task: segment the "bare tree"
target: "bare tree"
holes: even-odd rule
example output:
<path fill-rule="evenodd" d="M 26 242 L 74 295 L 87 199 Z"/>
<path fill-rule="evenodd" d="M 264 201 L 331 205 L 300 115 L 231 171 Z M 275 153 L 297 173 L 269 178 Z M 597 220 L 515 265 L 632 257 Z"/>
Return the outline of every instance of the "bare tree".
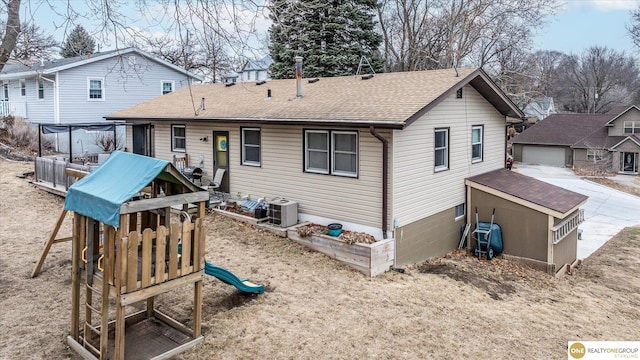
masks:
<path fill-rule="evenodd" d="M 557 69 L 558 82 L 554 90 L 564 110 L 573 112 L 586 113 L 602 113 L 607 111 L 612 107 L 618 104 L 631 104 L 635 99 L 636 95 L 640 89 L 640 70 L 633 57 L 606 47 L 595 46 L 587 49 L 580 55 L 566 55 Z"/>
<path fill-rule="evenodd" d="M 21 31 L 18 36 L 16 44 L 10 56 L 11 59 L 20 60 L 44 59 L 47 60 L 51 59 L 54 55 L 58 45 L 53 36 L 52 35 L 48 35 L 38 26 L 32 23 L 31 24 L 23 22 L 21 26 Z M 0 20 L 0 38 L 4 37 L 4 33 L 3 31 L 6 27 L 4 20 Z"/>
<path fill-rule="evenodd" d="M 191 44 L 198 44 L 209 64 L 213 61 L 217 64 L 223 63 L 223 52 L 229 51 L 233 54 L 245 54 L 253 50 L 257 53 L 264 53 L 262 33 L 258 30 L 259 20 L 265 18 L 266 5 L 250 0 L 112 0 L 107 1 L 77 0 L 56 1 L 52 0 L 41 0 L 39 6 L 25 8 L 27 21 L 31 23 L 36 16 L 38 7 L 46 7 L 55 14 L 52 21 L 57 28 L 63 29 L 65 39 L 77 24 L 82 22 L 98 44 L 117 49 L 129 46 L 143 47 L 154 37 L 151 31 L 164 33 L 179 43 L 181 48 L 186 49 L 188 37 Z M 1 0 L 5 5 L 4 9 L 0 9 L 0 15 L 7 15 L 7 25 L 0 52 L 0 70 L 4 65 L 15 46 L 17 37 L 20 32 L 20 0 Z M 143 24 L 148 27 L 140 28 L 138 24 Z M 219 68 L 216 64 L 215 71 L 216 75 Z"/>
<path fill-rule="evenodd" d="M 20 8 L 20 0 L 2 0 L 4 7 L 7 13 L 7 19 L 4 34 L 0 48 L 0 71 L 3 69 L 15 47 L 20 30 L 20 24 L 19 12 Z"/>
<path fill-rule="evenodd" d="M 483 0 L 401 0 L 395 1 L 385 0 L 379 4 L 379 20 L 384 39 L 384 52 L 388 69 L 401 71 L 451 67 L 453 65 L 467 65 L 482 66 L 493 63 L 499 64 L 499 57 L 504 51 L 528 47 L 532 34 L 532 30 L 542 24 L 545 17 L 555 11 L 556 2 L 552 0 L 519 0 L 505 1 Z"/>

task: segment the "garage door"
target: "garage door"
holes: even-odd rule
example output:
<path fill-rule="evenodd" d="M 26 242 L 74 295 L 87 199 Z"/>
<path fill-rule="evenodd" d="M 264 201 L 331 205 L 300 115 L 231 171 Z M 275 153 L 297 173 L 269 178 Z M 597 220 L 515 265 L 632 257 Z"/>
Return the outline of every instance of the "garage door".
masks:
<path fill-rule="evenodd" d="M 540 164 L 561 167 L 565 166 L 565 147 L 536 146 L 523 146 L 522 153 L 522 161 L 526 164 Z"/>

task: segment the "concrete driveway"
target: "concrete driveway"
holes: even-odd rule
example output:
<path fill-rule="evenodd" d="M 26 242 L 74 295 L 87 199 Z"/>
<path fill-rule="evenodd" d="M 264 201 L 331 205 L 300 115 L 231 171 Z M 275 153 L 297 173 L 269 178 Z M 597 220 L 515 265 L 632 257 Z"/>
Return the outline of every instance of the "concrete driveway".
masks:
<path fill-rule="evenodd" d="M 582 231 L 582 240 L 578 241 L 577 258 L 583 259 L 589 256 L 607 241 L 625 227 L 632 226 L 640 224 L 640 198 L 596 183 L 581 179 L 568 169 L 539 165 L 514 164 L 513 170 L 551 184 L 588 196 L 588 201 L 583 207 L 585 211 L 585 220 L 579 227 Z"/>

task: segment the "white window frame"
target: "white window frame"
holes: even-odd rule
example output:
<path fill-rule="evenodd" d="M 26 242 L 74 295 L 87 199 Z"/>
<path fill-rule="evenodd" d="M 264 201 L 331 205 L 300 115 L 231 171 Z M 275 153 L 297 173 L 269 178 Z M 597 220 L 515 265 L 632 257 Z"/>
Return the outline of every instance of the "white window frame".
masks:
<path fill-rule="evenodd" d="M 623 133 L 626 134 L 640 134 L 640 121 L 624 121 L 623 126 Z"/>
<path fill-rule="evenodd" d="M 171 150 L 174 152 L 186 152 L 186 126 L 184 125 L 177 125 L 177 124 L 171 126 Z M 178 128 L 184 129 L 184 136 L 176 136 L 175 131 Z M 176 144 L 176 140 L 177 140 L 180 139 L 184 140 L 184 147 L 178 147 Z"/>
<path fill-rule="evenodd" d="M 437 172 L 447 170 L 449 169 L 449 128 L 436 128 L 434 131 L 434 171 Z M 437 136 L 436 135 L 440 132 L 444 132 L 446 136 L 445 137 L 446 144 L 444 146 L 436 147 L 436 140 Z M 436 165 L 437 154 L 439 150 L 445 152 L 444 160 L 444 164 L 440 165 Z"/>
<path fill-rule="evenodd" d="M 26 79 L 20 79 L 19 82 L 20 91 L 20 95 L 22 98 L 26 97 Z"/>
<path fill-rule="evenodd" d="M 37 99 L 40 100 L 44 100 L 45 98 L 45 92 L 44 79 L 40 78 L 37 81 Z"/>
<path fill-rule="evenodd" d="M 601 161 L 603 157 L 603 152 L 602 150 L 594 149 L 587 149 L 587 160 L 589 161 L 598 162 L 596 161 Z"/>
<path fill-rule="evenodd" d="M 358 161 L 358 131 L 331 131 L 331 170 L 332 174 L 341 176 L 352 177 L 358 177 L 358 170 L 359 166 Z M 335 159 L 336 153 L 342 153 L 350 155 L 354 155 L 356 160 L 355 168 L 355 172 L 340 170 L 336 169 L 336 163 Z M 335 149 L 336 142 L 335 137 L 337 135 L 353 135 L 355 140 L 355 152 L 347 151 L 340 151 Z"/>
<path fill-rule="evenodd" d="M 474 125 L 473 127 L 472 125 L 471 142 L 471 149 L 472 163 L 475 163 L 483 161 L 483 146 L 484 126 L 482 125 Z M 478 146 L 479 144 L 480 149 L 479 153 L 479 157 L 474 157 L 473 152 L 473 150 L 474 146 Z M 479 130 L 480 134 L 478 142 L 474 142 L 473 139 L 473 133 L 477 130 Z"/>
<path fill-rule="evenodd" d="M 454 210 L 455 212 L 455 219 L 456 221 L 466 216 L 466 203 L 462 203 L 462 204 L 457 205 Z"/>
<path fill-rule="evenodd" d="M 90 101 L 105 101 L 106 96 L 105 91 L 105 85 L 104 78 L 98 77 L 88 77 L 87 80 L 87 100 Z M 100 81 L 100 98 L 92 98 L 91 95 L 91 82 L 93 81 Z M 98 89 L 93 89 L 96 90 Z"/>
<path fill-rule="evenodd" d="M 3 81 L 2 86 L 2 100 L 5 101 L 9 101 L 9 82 L 7 81 Z"/>
<path fill-rule="evenodd" d="M 175 81 L 171 80 L 162 80 L 161 83 L 161 95 L 164 95 L 175 91 Z M 166 83 L 171 84 L 171 89 L 169 92 L 165 92 L 164 87 L 165 84 L 168 84 Z"/>
<path fill-rule="evenodd" d="M 257 166 L 257 167 L 261 166 L 261 128 L 241 128 L 242 153 L 242 165 L 253 166 Z M 247 144 L 245 140 L 246 138 L 246 132 L 250 131 L 258 132 L 259 144 Z M 258 161 L 247 160 L 247 148 L 258 148 Z"/>
<path fill-rule="evenodd" d="M 330 144 L 330 132 L 327 130 L 304 130 L 304 152 L 305 150 L 304 166 L 305 172 L 315 173 L 322 174 L 330 174 Z M 311 168 L 309 165 L 309 155 L 310 151 L 326 153 L 327 160 L 325 169 L 319 168 Z M 308 146 L 309 142 L 309 134 L 313 134 L 315 133 L 326 134 L 326 151 L 322 149 L 312 149 L 310 150 Z"/>

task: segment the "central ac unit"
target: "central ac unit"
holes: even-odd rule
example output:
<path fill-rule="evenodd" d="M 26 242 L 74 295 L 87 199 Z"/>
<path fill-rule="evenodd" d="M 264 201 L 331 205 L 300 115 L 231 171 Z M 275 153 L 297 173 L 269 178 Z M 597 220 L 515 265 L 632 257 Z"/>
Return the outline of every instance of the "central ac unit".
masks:
<path fill-rule="evenodd" d="M 292 226 L 297 224 L 298 219 L 297 202 L 291 201 L 284 199 L 276 199 L 269 202 L 269 210 L 268 214 L 270 223 L 277 226 L 286 227 Z"/>

